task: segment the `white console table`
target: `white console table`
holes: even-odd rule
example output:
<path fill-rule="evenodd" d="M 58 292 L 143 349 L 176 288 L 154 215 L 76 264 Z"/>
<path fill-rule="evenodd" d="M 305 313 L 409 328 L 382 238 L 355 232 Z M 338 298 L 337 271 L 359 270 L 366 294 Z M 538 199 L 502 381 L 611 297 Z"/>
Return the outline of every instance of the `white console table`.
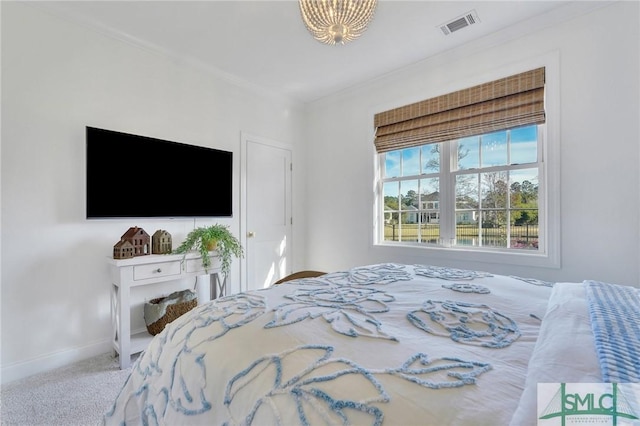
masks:
<path fill-rule="evenodd" d="M 211 251 L 211 266 L 205 271 L 198 253 L 190 253 L 185 257 L 181 255 L 145 255 L 127 259 L 109 259 L 109 264 L 111 275 L 111 305 L 112 339 L 113 348 L 119 356 L 120 369 L 128 368 L 131 362 L 131 355 L 143 351 L 151 341 L 152 337 L 147 331 L 131 335 L 130 292 L 133 287 L 155 284 L 168 281 L 210 275 L 211 299 L 225 294 L 226 281 L 219 280 L 220 272 L 220 259 Z"/>

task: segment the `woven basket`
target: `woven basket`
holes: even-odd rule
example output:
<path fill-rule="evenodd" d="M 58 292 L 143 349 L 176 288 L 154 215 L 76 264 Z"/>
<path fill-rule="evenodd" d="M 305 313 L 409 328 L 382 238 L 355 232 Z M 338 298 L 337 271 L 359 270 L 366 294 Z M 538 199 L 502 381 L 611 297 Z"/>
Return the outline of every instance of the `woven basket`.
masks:
<path fill-rule="evenodd" d="M 165 326 L 176 319 L 197 306 L 197 298 L 193 298 L 195 299 L 182 302 L 173 303 L 166 306 L 165 314 L 156 321 L 150 324 L 145 320 L 147 331 L 152 335 L 158 334 L 164 330 Z M 162 297 L 160 298 L 153 299 L 145 303 L 151 305 L 158 304 L 168 298 L 166 297 Z"/>

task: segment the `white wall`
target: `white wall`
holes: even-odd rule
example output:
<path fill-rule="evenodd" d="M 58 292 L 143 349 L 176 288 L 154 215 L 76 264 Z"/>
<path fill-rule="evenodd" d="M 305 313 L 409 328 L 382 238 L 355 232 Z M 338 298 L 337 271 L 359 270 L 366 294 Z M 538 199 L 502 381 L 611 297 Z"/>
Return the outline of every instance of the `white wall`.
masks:
<path fill-rule="evenodd" d="M 618 2 L 556 24 L 547 28 L 506 41 L 502 34 L 489 37 L 340 94 L 316 102 L 307 108 L 309 147 L 308 182 L 308 266 L 313 269 L 332 270 L 363 264 L 388 261 L 445 265 L 559 281 L 574 281 L 592 279 L 635 285 L 639 284 L 639 179 L 638 168 L 640 133 L 639 2 Z M 470 86 L 465 84 L 513 64 L 551 55 L 558 56 L 560 113 L 548 119 L 559 124 L 559 136 L 552 143 L 560 144 L 561 268 L 535 268 L 494 263 L 470 263 L 458 254 L 436 254 L 432 251 L 372 246 L 372 237 L 374 152 L 372 142 L 374 113 Z"/>
<path fill-rule="evenodd" d="M 220 222 L 230 225 L 234 233 L 239 233 L 240 143 L 241 131 L 292 145 L 295 158 L 304 156 L 304 147 L 300 145 L 302 120 L 300 106 L 285 99 L 239 87 L 179 61 L 129 44 L 70 21 L 63 20 L 38 7 L 15 2 L 2 2 L 2 247 L 1 280 L 2 346 L 1 359 L 3 382 L 110 350 L 110 283 L 106 260 L 111 255 L 113 246 L 130 226 L 142 226 L 150 235 L 159 228 L 168 230 L 178 244 L 194 225 L 194 220 L 117 220 L 89 221 L 85 220 L 85 129 L 88 125 L 234 151 L 234 217 Z M 294 211 L 302 211 L 304 199 L 304 167 L 300 167 L 294 177 Z M 181 286 L 193 286 L 191 282 L 162 286 L 151 295 L 143 291 L 136 296 L 137 310 L 145 300 Z M 298 232 L 294 241 L 296 269 L 301 269 L 304 258 L 304 232 Z M 145 327 L 141 314 L 136 316 L 134 327 Z M 236 261 L 231 275 L 238 276 L 239 269 Z M 175 177 L 189 184 L 188 177 Z M 114 191 L 126 191 L 124 187 L 114 187 Z M 126 164 L 115 169 L 125 170 Z"/>
<path fill-rule="evenodd" d="M 1 1 L 2 26 L 1 277 L 1 360 L 3 382 L 109 350 L 109 277 L 105 261 L 119 237 L 129 226 L 138 225 L 151 232 L 164 227 L 179 241 L 195 224 L 191 221 L 85 221 L 84 216 L 84 126 L 90 125 L 231 150 L 239 171 L 240 131 L 294 145 L 294 161 L 307 163 L 294 171 L 294 269 L 331 270 L 380 261 L 433 263 L 556 280 L 598 279 L 638 285 L 640 256 L 639 127 L 639 11 L 637 2 L 621 2 L 509 42 L 498 36 L 486 39 L 308 106 L 303 118 L 300 106 L 286 100 L 236 86 L 180 62 L 109 37 L 51 15 L 34 6 Z M 456 258 L 428 257 L 425 252 L 372 247 L 373 173 L 372 112 L 433 96 L 505 65 L 558 51 L 560 76 L 560 113 L 562 266 L 558 269 L 537 269 L 496 264 L 468 264 Z M 239 232 L 238 216 L 224 222 Z M 233 183 L 239 188 L 237 171 Z M 148 295 L 139 294 L 139 304 Z"/>

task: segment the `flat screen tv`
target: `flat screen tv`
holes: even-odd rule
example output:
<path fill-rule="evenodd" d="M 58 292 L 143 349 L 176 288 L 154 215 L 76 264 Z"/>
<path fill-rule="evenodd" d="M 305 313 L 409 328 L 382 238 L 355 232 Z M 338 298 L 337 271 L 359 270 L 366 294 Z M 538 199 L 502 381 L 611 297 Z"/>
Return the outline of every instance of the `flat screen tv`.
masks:
<path fill-rule="evenodd" d="M 226 151 L 86 126 L 86 215 L 87 219 L 110 218 L 171 218 L 232 217 L 232 179 L 233 153 Z"/>

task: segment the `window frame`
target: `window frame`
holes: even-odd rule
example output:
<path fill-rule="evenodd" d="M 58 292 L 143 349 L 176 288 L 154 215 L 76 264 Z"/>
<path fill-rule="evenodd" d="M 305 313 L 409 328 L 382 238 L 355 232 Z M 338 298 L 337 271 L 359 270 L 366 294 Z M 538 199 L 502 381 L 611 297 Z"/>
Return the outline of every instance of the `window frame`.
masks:
<path fill-rule="evenodd" d="M 422 155 L 424 148 L 433 145 L 439 145 L 439 166 L 436 172 L 428 173 L 424 170 L 418 170 L 416 174 L 404 175 L 403 165 L 404 161 L 400 162 L 400 176 L 379 176 L 382 184 L 381 204 L 382 214 L 386 224 L 386 215 L 390 213 L 385 209 L 384 196 L 384 189 L 388 183 L 399 183 L 399 195 L 403 197 L 402 182 L 418 182 L 418 186 L 422 180 L 431 179 L 438 179 L 439 201 L 420 200 L 420 204 L 415 212 L 417 218 L 430 217 L 436 217 L 441 225 L 439 229 L 440 237 L 438 243 L 432 243 L 420 241 L 392 241 L 384 239 L 385 227 L 382 222 L 379 231 L 379 240 L 391 244 L 401 244 L 422 246 L 427 245 L 435 247 L 465 247 L 471 250 L 479 250 L 502 251 L 510 252 L 517 249 L 510 247 L 497 247 L 478 245 L 467 246 L 455 243 L 457 231 L 457 217 L 458 211 L 455 190 L 457 178 L 462 175 L 475 175 L 479 179 L 484 173 L 505 172 L 509 173 L 520 170 L 535 169 L 538 183 L 538 199 L 544 199 L 546 192 L 543 183 L 541 186 L 539 177 L 543 174 L 544 165 L 542 152 L 544 143 L 543 132 L 544 124 L 525 127 L 535 127 L 537 144 L 535 161 L 527 163 L 508 163 L 502 165 L 474 167 L 467 169 L 458 167 L 458 153 L 461 139 L 434 144 L 419 145 L 419 163 L 424 165 L 425 159 Z M 389 151 L 378 154 L 380 162 L 379 169 L 381 173 L 386 170 L 387 155 L 393 153 L 401 153 L 408 148 L 402 148 L 394 151 Z M 544 235 L 538 235 L 538 250 L 521 249 L 527 253 L 539 253 L 545 251 L 546 243 Z M 506 212 L 513 210 L 508 196 L 505 206 L 497 210 Z M 398 210 L 390 214 L 411 214 L 413 210 L 404 209 L 399 205 Z M 508 143 L 506 147 L 511 148 L 511 129 L 505 129 Z M 479 205 L 476 211 L 483 212 L 494 210 Z M 541 229 L 545 229 L 546 223 L 542 222 L 539 217 L 538 225 Z M 432 220 L 418 220 L 414 223 L 423 224 Z M 424 188 L 417 193 L 420 198 L 424 194 Z M 484 135 L 477 135 L 479 144 L 481 140 Z M 509 157 L 510 149 L 507 149 L 507 157 Z M 403 155 L 399 154 L 398 158 L 403 159 Z M 509 225 L 506 233 L 510 232 Z M 538 214 L 540 209 L 538 204 Z M 439 207 L 444 206 L 444 210 Z M 415 222 L 405 222 L 409 224 Z"/>
<path fill-rule="evenodd" d="M 372 226 L 372 249 L 384 256 L 391 250 L 392 257 L 430 259 L 448 261 L 492 263 L 559 269 L 561 265 L 560 176 L 559 99 L 559 52 L 555 51 L 541 56 L 495 70 L 479 78 L 474 83 L 492 80 L 539 66 L 546 67 L 545 100 L 546 122 L 538 127 L 541 140 L 539 152 L 539 194 L 538 205 L 539 223 L 543 225 L 539 237 L 544 243 L 544 248 L 534 251 L 507 249 L 508 250 L 480 247 L 431 245 L 422 243 L 407 243 L 384 241 L 382 232 L 384 221 L 384 202 L 381 198 L 382 194 L 382 182 L 380 173 L 383 169 L 382 156 L 373 149 L 374 167 L 374 194 Z M 452 190 L 441 190 L 442 196 L 454 197 Z M 460 88 L 471 84 L 460 84 Z M 441 214 L 440 220 L 447 219 Z"/>

